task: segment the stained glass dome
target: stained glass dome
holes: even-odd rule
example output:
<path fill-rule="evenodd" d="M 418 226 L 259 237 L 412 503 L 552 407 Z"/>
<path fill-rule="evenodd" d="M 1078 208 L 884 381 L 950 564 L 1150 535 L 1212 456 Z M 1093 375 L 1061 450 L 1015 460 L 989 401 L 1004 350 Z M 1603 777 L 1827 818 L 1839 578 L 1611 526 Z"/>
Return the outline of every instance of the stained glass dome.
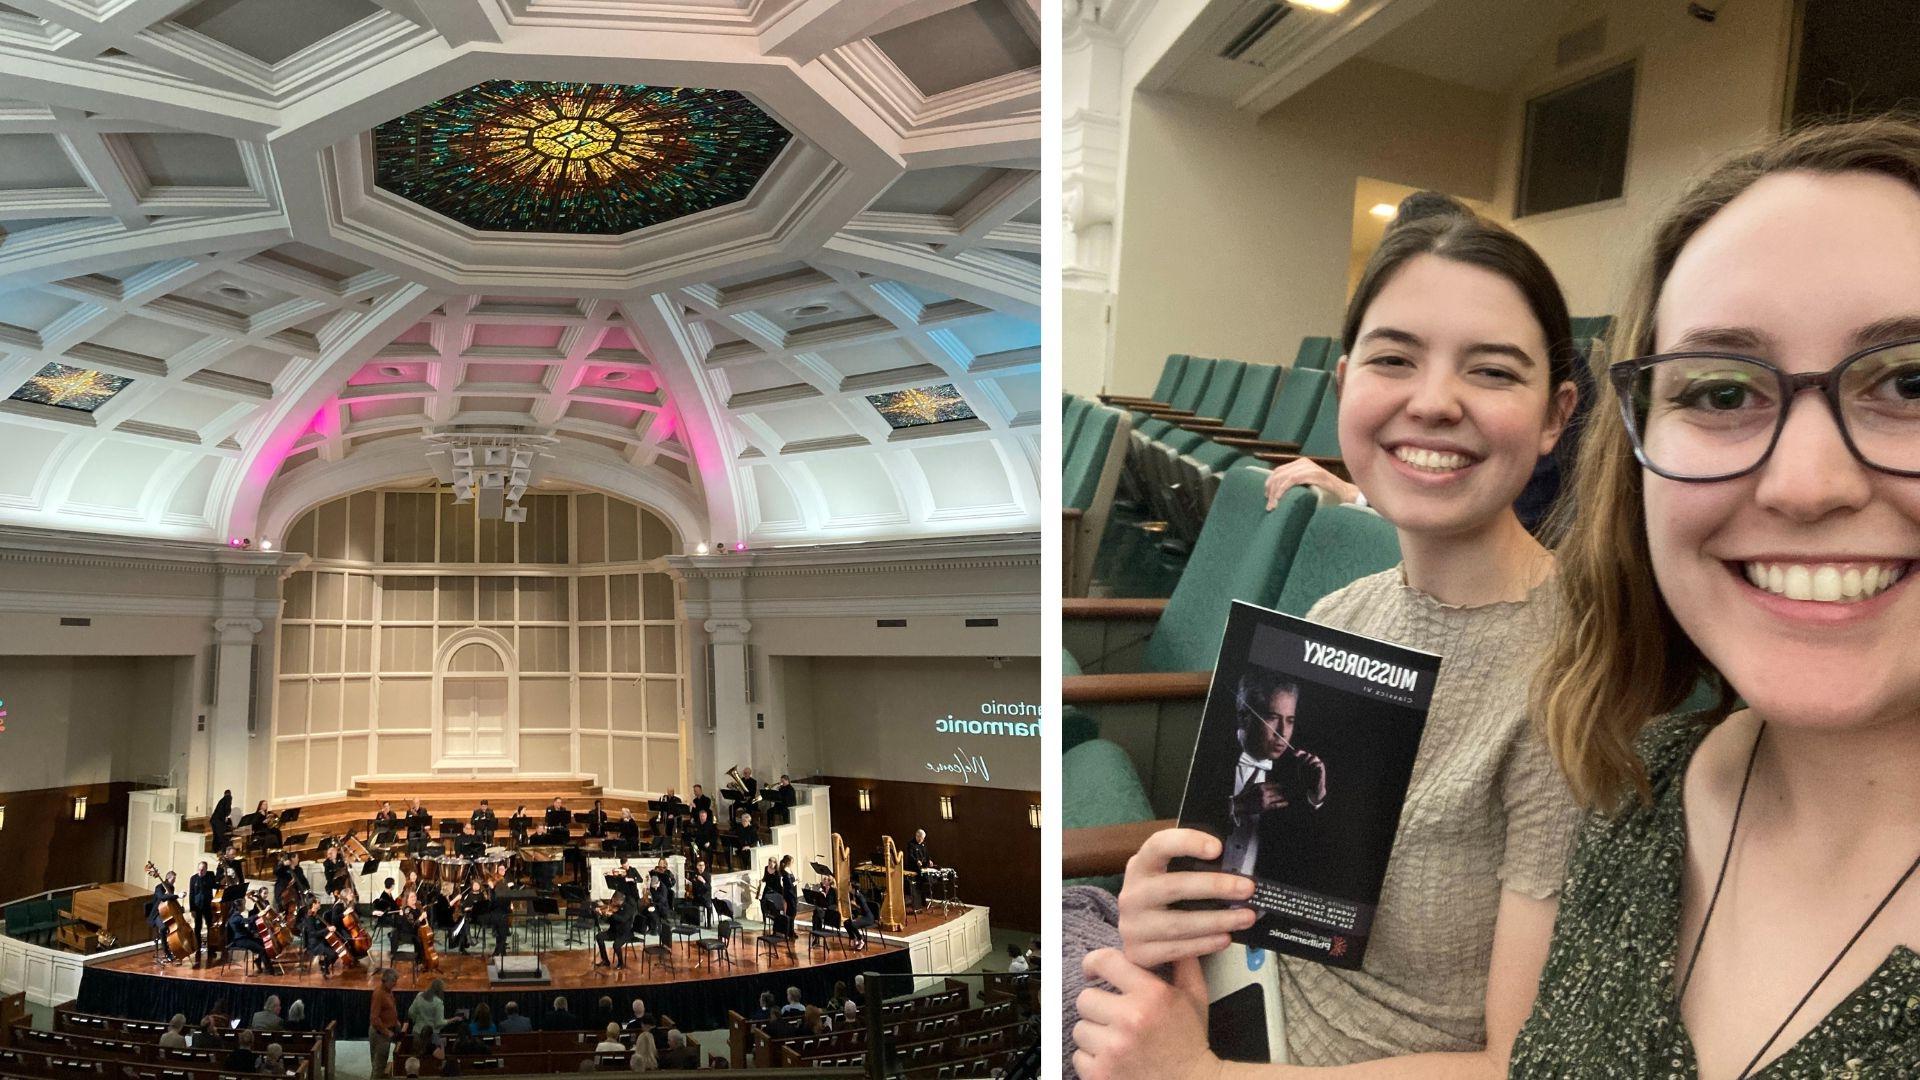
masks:
<path fill-rule="evenodd" d="M 374 131 L 376 185 L 435 212 L 479 230 L 611 235 L 633 231 L 745 199 L 792 137 L 786 129 L 740 93 L 713 89 L 500 80 L 482 83 L 381 124 Z"/>

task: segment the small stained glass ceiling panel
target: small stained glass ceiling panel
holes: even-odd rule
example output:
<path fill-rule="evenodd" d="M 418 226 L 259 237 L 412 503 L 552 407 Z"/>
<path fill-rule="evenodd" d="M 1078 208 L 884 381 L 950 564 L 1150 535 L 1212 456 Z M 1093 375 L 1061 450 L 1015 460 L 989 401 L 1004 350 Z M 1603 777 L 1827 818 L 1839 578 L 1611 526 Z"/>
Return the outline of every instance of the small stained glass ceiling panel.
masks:
<path fill-rule="evenodd" d="M 977 418 L 976 414 L 951 383 L 867 396 L 867 399 L 893 428 L 897 429 Z"/>
<path fill-rule="evenodd" d="M 48 363 L 24 384 L 11 394 L 11 399 L 31 402 L 91 413 L 110 400 L 131 383 L 130 379 L 92 370 L 73 367 L 57 363 Z"/>
<path fill-rule="evenodd" d="M 739 92 L 713 89 L 498 80 L 479 84 L 379 125 L 374 131 L 376 184 L 389 192 L 473 228 L 486 231 L 618 235 L 744 200 L 791 139 L 788 131 Z"/>

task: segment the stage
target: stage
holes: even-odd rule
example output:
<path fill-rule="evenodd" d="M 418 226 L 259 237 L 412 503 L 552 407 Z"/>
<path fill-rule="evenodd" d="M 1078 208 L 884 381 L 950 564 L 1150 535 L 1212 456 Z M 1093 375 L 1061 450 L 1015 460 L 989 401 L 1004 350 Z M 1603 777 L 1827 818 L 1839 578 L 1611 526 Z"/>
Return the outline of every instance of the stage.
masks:
<path fill-rule="evenodd" d="M 872 972 L 889 974 L 957 970 L 957 965 L 923 966 L 936 950 L 944 961 L 961 958 L 939 943 L 985 933 L 987 909 L 962 907 L 949 912 L 929 911 L 914 915 L 903 934 L 871 935 L 865 951 L 808 949 L 805 927 L 792 957 L 757 947 L 758 930 L 743 930 L 733 943 L 734 964 L 707 965 L 700 948 L 684 939 L 673 946 L 673 969 L 656 964 L 641 972 L 638 948 L 631 949 L 626 969 L 594 967 L 591 946 L 541 951 L 538 955 L 552 977 L 546 985 L 496 985 L 489 979 L 487 950 L 440 953 L 441 971 L 415 974 L 408 956 L 402 956 L 395 993 L 403 1017 L 412 998 L 435 978 L 444 980 L 451 1011 L 487 1001 L 497 1022 L 510 1000 L 538 1026 L 557 996 L 567 997 L 571 1013 L 586 1020 L 598 1017 L 595 1004 L 602 995 L 612 997 L 617 1015 L 626 1016 L 635 997 L 645 997 L 649 1010 L 673 1016 L 686 1031 L 727 1027 L 727 1010 L 746 1011 L 764 990 L 783 1000 L 787 986 L 798 987 L 807 1002 L 825 1002 L 837 980 L 851 984 L 855 974 Z M 161 1021 L 181 1012 L 192 1022 L 223 1000 L 229 1015 L 248 1017 L 271 995 L 279 995 L 284 1008 L 297 998 L 306 1001 L 308 1021 L 318 1027 L 334 1021 L 340 1038 L 365 1038 L 373 985 L 371 963 L 323 978 L 317 968 L 308 973 L 251 974 L 238 954 L 227 968 L 156 965 L 150 949 L 89 963 L 81 979 L 75 1007 L 82 1011 Z"/>

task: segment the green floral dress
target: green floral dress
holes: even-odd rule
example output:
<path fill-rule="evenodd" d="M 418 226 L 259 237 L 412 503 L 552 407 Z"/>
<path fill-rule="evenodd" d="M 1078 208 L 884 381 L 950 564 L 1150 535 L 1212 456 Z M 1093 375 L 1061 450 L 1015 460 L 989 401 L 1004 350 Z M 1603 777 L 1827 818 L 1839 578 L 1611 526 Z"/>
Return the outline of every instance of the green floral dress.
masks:
<path fill-rule="evenodd" d="M 1685 830 L 1681 794 L 1685 768 L 1710 727 L 1690 716 L 1659 721 L 1640 742 L 1652 785 L 1653 803 L 1615 818 L 1594 817 L 1582 828 L 1534 1009 L 1518 1036 L 1510 1061 L 1509 1077 L 1597 1080 L 1691 1080 L 1698 1075 L 1693 1048 L 1674 998 Z M 1920 1078 L 1920 955 L 1902 946 L 1894 949 L 1877 971 L 1791 1048 L 1754 1074 L 1755 1080 Z"/>

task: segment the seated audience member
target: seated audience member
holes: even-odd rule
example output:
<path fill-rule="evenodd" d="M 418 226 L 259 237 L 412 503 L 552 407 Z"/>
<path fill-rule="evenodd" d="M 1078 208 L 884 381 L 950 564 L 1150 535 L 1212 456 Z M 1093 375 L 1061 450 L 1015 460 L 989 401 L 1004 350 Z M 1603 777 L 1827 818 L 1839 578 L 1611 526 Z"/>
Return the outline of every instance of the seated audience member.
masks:
<path fill-rule="evenodd" d="M 281 1003 L 278 996 L 274 995 L 267 998 L 261 1009 L 254 1013 L 248 1026 L 257 1030 L 282 1030 L 285 1026 L 281 1018 Z"/>
<path fill-rule="evenodd" d="M 285 1056 L 282 1045 L 276 1042 L 268 1045 L 258 1065 L 258 1071 L 268 1075 L 286 1075 L 292 1072 L 291 1064 Z"/>
<path fill-rule="evenodd" d="M 184 1049 L 189 1047 L 189 1043 L 184 1033 L 184 1028 L 186 1019 L 184 1014 L 175 1014 L 169 1021 L 167 1030 L 161 1035 L 157 1044 L 164 1048 L 175 1048 Z"/>
<path fill-rule="evenodd" d="M 836 1014 L 840 1012 L 842 1004 L 850 998 L 845 980 L 836 980 L 826 1006 L 826 1011 Z"/>
<path fill-rule="evenodd" d="M 605 1026 L 601 1041 L 594 1048 L 596 1053 L 624 1052 L 628 1047 L 620 1040 L 620 1028 L 618 1024 L 610 1023 Z"/>
<path fill-rule="evenodd" d="M 409 1056 L 406 1060 L 404 1065 L 405 1075 L 410 1078 L 415 1078 L 421 1076 L 422 1060 L 417 1056 Z"/>
<path fill-rule="evenodd" d="M 764 1021 L 772 1019 L 775 1014 L 775 997 L 771 991 L 761 992 L 757 1008 L 748 1019 L 756 1021 Z"/>
<path fill-rule="evenodd" d="M 854 1000 L 848 998 L 842 1005 L 840 1012 L 842 1019 L 841 1027 L 844 1029 L 858 1026 L 859 1006 Z"/>
<path fill-rule="evenodd" d="M 504 1007 L 504 1014 L 498 1025 L 498 1033 L 503 1035 L 524 1033 L 532 1030 L 533 1026 L 529 1018 L 521 1014 L 517 1001 L 507 1001 Z"/>
<path fill-rule="evenodd" d="M 690 1043 L 685 1034 L 676 1028 L 668 1032 L 668 1050 L 659 1056 L 659 1067 L 663 1069 L 697 1069 L 701 1067 L 700 1052 L 697 1044 Z"/>
<path fill-rule="evenodd" d="M 579 1019 L 568 1010 L 567 998 L 558 995 L 554 1000 L 552 1010 L 544 1017 L 540 1026 L 542 1030 L 553 1031 L 575 1031 L 582 1030 L 583 1026 Z"/>
<path fill-rule="evenodd" d="M 1017 944 L 1009 943 L 1007 947 L 1007 953 L 1009 957 L 1008 971 L 1015 973 L 1026 973 L 1029 969 L 1029 964 L 1024 952 Z"/>
<path fill-rule="evenodd" d="M 476 1036 L 492 1036 L 500 1033 L 500 1029 L 495 1025 L 490 1006 L 485 1002 L 481 1002 L 474 1010 L 469 1023 L 471 1033 Z"/>
<path fill-rule="evenodd" d="M 284 1030 L 295 1032 L 305 1032 L 310 1030 L 306 1017 L 306 1007 L 303 1000 L 296 1000 L 288 1008 L 284 1024 Z"/>
<path fill-rule="evenodd" d="M 804 1015 L 806 1008 L 802 1000 L 801 991 L 796 987 L 790 987 L 786 991 L 786 1003 L 780 1008 L 780 1015 L 785 1016 L 797 1014 Z"/>
<path fill-rule="evenodd" d="M 221 1065 L 223 1071 L 237 1073 L 253 1073 L 258 1071 L 259 1056 L 254 1050 L 254 1033 L 250 1028 L 239 1032 L 234 1050 L 230 1052 Z"/>

